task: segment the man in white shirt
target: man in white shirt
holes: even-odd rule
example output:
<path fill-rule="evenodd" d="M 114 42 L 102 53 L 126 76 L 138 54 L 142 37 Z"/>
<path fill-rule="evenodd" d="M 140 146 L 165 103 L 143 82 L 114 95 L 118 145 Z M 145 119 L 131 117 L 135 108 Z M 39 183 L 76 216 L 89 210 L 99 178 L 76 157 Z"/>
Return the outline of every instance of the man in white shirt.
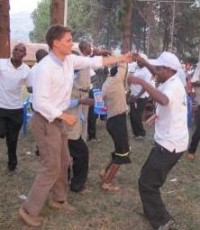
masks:
<path fill-rule="evenodd" d="M 19 213 L 24 222 L 33 227 L 38 227 L 43 223 L 39 215 L 48 196 L 49 196 L 49 206 L 53 208 L 63 208 L 67 213 L 74 210 L 74 209 L 66 200 L 68 177 L 67 172 L 70 160 L 69 153 L 67 146 L 67 126 L 73 126 L 76 122 L 76 117 L 70 115 L 66 112 L 70 105 L 71 93 L 73 85 L 74 69 L 82 69 L 87 67 L 94 68 L 99 68 L 105 65 L 110 65 L 117 62 L 130 62 L 133 58 L 133 54 L 129 53 L 115 57 L 110 57 L 106 58 L 102 57 L 83 57 L 72 54 L 73 41 L 70 28 L 59 25 L 52 25 L 46 33 L 46 40 L 51 52 L 38 63 L 35 72 L 36 77 L 33 78 L 33 107 L 35 111 L 31 123 L 31 128 L 35 139 L 40 151 L 41 168 L 38 173 L 35 179 L 26 201 L 20 208 Z"/>
<path fill-rule="evenodd" d="M 160 230 L 168 230 L 174 222 L 167 210 L 161 198 L 160 189 L 163 185 L 166 179 L 168 174 L 178 161 L 187 148 L 189 138 L 187 124 L 187 107 L 186 92 L 177 72 L 181 65 L 177 57 L 173 54 L 169 52 L 163 52 L 156 61 L 154 60 L 153 66 L 143 59 L 139 58 L 148 69 L 157 76 L 157 80 L 160 84 L 158 89 L 153 88 L 152 86 L 142 79 L 135 77 L 130 77 L 129 82 L 142 85 L 142 86 L 157 103 L 155 122 L 155 133 L 154 135 L 155 145 L 151 150 L 150 154 L 141 171 L 139 182 L 139 190 L 143 206 L 144 213 L 147 218 L 155 229 Z"/>
<path fill-rule="evenodd" d="M 26 64 L 21 61 L 26 55 L 26 48 L 23 43 L 18 43 L 14 48 L 12 52 L 12 57 L 8 59 L 0 59 L 0 138 L 6 138 L 6 143 L 8 152 L 8 169 L 11 171 L 15 171 L 17 164 L 17 145 L 19 132 L 22 126 L 23 120 L 23 108 L 22 89 L 24 85 L 27 85 L 26 81 L 29 70 L 29 68 Z"/>
<path fill-rule="evenodd" d="M 93 112 L 93 116 L 92 118 L 91 111 L 92 110 L 93 110 L 93 106 L 89 108 L 90 107 L 86 105 L 82 105 L 82 111 L 84 116 L 84 120 L 82 122 L 82 137 L 84 141 L 91 140 L 97 140 L 96 137 L 96 114 L 92 111 Z M 93 69 L 87 68 L 79 71 L 79 84 L 81 85 L 80 90 L 81 95 L 83 98 L 89 96 L 91 81 L 92 76 L 96 74 Z M 106 56 L 111 55 L 111 52 L 110 52 L 106 50 L 100 50 L 95 47 L 90 43 L 86 41 L 82 40 L 79 44 L 79 48 L 81 52 L 84 56 Z M 89 111 L 89 116 L 88 114 Z M 91 118 L 90 120 L 88 119 Z M 93 135 L 95 136 L 90 136 Z"/>
<path fill-rule="evenodd" d="M 131 92 L 130 109 L 130 121 L 134 138 L 140 138 L 145 136 L 146 132 L 143 126 L 142 119 L 142 114 L 145 108 L 149 95 L 144 89 L 141 85 L 133 84 L 131 84 L 130 88 Z M 148 69 L 138 60 L 137 63 L 137 68 L 135 69 L 134 76 L 142 79 L 149 83 L 153 82 L 152 81 L 152 75 Z M 140 55 L 147 60 L 147 56 L 143 54 Z"/>
<path fill-rule="evenodd" d="M 187 156 L 189 160 L 194 160 L 195 158 L 195 154 L 197 150 L 198 145 L 200 140 L 200 62 L 199 62 L 196 68 L 193 76 L 191 80 L 192 86 L 193 87 L 195 92 L 195 96 L 194 100 L 195 100 L 197 106 L 197 110 L 195 112 L 195 126 L 196 124 L 195 130 L 192 136 L 191 142 L 189 146 Z"/>

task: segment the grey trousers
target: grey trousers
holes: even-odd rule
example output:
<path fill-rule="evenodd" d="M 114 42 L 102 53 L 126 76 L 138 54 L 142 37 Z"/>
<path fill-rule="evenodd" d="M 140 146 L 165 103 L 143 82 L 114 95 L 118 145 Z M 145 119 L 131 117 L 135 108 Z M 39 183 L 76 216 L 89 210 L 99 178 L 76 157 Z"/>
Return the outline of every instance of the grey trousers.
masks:
<path fill-rule="evenodd" d="M 42 116 L 37 112 L 33 117 L 30 123 L 31 130 L 33 134 L 40 152 L 41 165 L 37 175 L 30 190 L 26 201 L 23 206 L 28 213 L 32 215 L 39 215 L 40 212 L 49 194 L 51 193 L 51 197 L 56 201 L 65 201 L 67 192 L 68 180 L 68 168 L 70 159 L 69 154 L 67 137 L 64 122 L 57 120 L 50 123 Z"/>

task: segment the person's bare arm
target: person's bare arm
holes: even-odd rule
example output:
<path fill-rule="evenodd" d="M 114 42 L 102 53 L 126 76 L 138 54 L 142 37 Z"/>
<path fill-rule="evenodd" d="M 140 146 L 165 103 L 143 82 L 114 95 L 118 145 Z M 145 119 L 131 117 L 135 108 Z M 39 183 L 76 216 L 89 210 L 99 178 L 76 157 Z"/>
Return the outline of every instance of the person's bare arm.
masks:
<path fill-rule="evenodd" d="M 112 65 L 116 63 L 128 63 L 133 61 L 133 54 L 129 52 L 130 53 L 122 54 L 124 55 L 115 56 L 103 57 L 103 66 L 108 66 Z"/>
<path fill-rule="evenodd" d="M 144 90 L 148 92 L 152 98 L 153 99 L 160 104 L 164 106 L 168 104 L 169 102 L 169 100 L 167 96 L 157 89 L 152 86 L 142 79 L 135 77 L 133 76 L 135 75 L 129 75 L 128 79 L 128 83 L 131 84 L 138 84 L 142 86 Z"/>
<path fill-rule="evenodd" d="M 95 102 L 93 98 L 83 98 L 79 99 L 79 104 L 91 106 L 94 105 L 94 101 Z"/>

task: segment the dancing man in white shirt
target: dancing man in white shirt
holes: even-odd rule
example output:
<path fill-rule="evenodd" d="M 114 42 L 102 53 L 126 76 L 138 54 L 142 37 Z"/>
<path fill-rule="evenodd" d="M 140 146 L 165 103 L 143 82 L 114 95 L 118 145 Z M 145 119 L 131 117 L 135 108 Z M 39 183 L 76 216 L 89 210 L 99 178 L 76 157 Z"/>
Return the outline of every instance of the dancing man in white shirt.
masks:
<path fill-rule="evenodd" d="M 144 213 L 147 218 L 155 229 L 160 230 L 169 230 L 174 221 L 167 210 L 162 200 L 160 190 L 166 180 L 168 174 L 176 164 L 187 148 L 189 138 L 187 124 L 187 107 L 186 92 L 177 72 L 181 65 L 177 57 L 173 54 L 169 52 L 163 52 L 158 59 L 154 60 L 153 66 L 143 59 L 139 57 L 138 59 L 153 73 L 157 75 L 157 80 L 160 84 L 157 90 L 154 88 L 143 79 L 132 76 L 129 78 L 129 82 L 133 84 L 140 84 L 150 95 L 157 103 L 155 122 L 155 135 L 154 133 L 155 146 L 152 148 L 149 156 L 142 168 L 139 180 L 139 190 L 143 206 Z"/>
<path fill-rule="evenodd" d="M 130 62 L 133 54 L 129 53 L 115 57 L 83 57 L 71 54 L 73 42 L 70 28 L 59 25 L 52 25 L 46 33 L 46 40 L 51 52 L 38 63 L 35 72 L 36 77 L 33 78 L 33 106 L 35 113 L 31 122 L 31 128 L 35 139 L 40 151 L 41 168 L 38 173 L 34 181 L 31 189 L 25 202 L 19 210 L 19 214 L 26 224 L 34 227 L 38 227 L 43 223 L 39 215 L 46 200 L 49 196 L 49 206 L 53 208 L 63 208 L 67 213 L 75 209 L 66 201 L 68 177 L 67 172 L 70 158 L 67 146 L 67 126 L 73 126 L 76 122 L 76 118 L 66 112 L 70 104 L 71 93 L 73 84 L 74 69 L 82 69 L 87 67 L 98 68 L 118 62 Z"/>

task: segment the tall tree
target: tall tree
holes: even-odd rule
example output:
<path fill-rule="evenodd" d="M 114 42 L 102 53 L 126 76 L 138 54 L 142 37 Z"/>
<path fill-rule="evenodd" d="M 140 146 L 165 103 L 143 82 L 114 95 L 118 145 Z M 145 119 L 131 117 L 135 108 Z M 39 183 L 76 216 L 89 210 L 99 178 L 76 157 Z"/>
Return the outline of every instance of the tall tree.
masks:
<path fill-rule="evenodd" d="M 51 0 L 42 0 L 38 5 L 36 9 L 33 12 L 31 16 L 33 21 L 34 27 L 34 28 L 29 34 L 30 40 L 33 42 L 37 42 L 41 43 L 45 42 L 44 33 L 46 31 L 50 24 L 50 8 Z"/>
<path fill-rule="evenodd" d="M 132 27 L 133 9 L 133 0 L 123 0 L 125 1 L 121 1 L 121 37 L 121 47 L 122 53 L 124 53 L 130 51 L 132 47 L 131 43 L 132 39 Z"/>
<path fill-rule="evenodd" d="M 54 24 L 64 24 L 64 16 L 65 4 L 65 0 L 52 0 L 51 2 L 50 13 L 51 11 L 50 15 L 51 13 L 51 19 L 50 23 L 51 25 Z"/>
<path fill-rule="evenodd" d="M 10 25 L 9 8 L 10 10 L 9 0 L 0 0 L 0 39 L 1 43 L 0 48 L 0 56 L 1 58 L 5 58 L 10 56 Z"/>

